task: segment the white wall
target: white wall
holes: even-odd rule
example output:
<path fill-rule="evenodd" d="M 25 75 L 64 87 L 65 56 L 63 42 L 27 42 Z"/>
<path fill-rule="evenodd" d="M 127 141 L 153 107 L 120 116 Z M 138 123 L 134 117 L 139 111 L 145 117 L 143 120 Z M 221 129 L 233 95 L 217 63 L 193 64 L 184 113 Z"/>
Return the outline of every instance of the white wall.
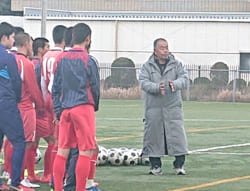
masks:
<path fill-rule="evenodd" d="M 250 23 L 224 22 L 169 22 L 143 21 L 139 22 L 133 21 L 118 21 L 118 57 L 124 56 L 130 58 L 139 66 L 145 62 L 153 51 L 153 41 L 157 38 L 162 37 L 168 39 L 170 51 L 174 52 L 175 56 L 185 64 L 204 65 L 211 65 L 219 61 L 225 62 L 229 66 L 239 65 L 239 51 L 246 51 L 250 52 Z M 102 65 L 111 64 L 115 57 L 115 39 L 116 21 L 79 21 L 66 19 L 64 20 L 48 20 L 46 34 L 53 47 L 52 38 L 52 28 L 60 23 L 66 26 L 72 26 L 79 22 L 86 22 L 92 29 L 92 54 L 97 57 L 97 58 Z M 40 20 L 32 20 L 19 17 L 0 17 L 1 21 L 7 21 L 14 25 L 22 26 L 29 33 L 35 38 L 40 36 Z"/>

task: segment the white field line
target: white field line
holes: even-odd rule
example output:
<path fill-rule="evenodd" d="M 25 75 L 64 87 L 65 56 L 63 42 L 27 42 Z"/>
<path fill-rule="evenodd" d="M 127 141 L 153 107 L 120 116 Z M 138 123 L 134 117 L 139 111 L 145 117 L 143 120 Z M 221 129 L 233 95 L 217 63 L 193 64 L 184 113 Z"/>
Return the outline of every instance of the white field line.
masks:
<path fill-rule="evenodd" d="M 246 155 L 250 155 L 250 153 L 233 153 L 219 152 L 199 152 L 195 153 L 191 153 L 194 154 L 204 154 L 219 155 L 242 155 L 242 156 Z"/>
<path fill-rule="evenodd" d="M 230 148 L 239 147 L 250 146 L 250 143 L 246 143 L 242 144 L 238 144 L 230 145 L 221 146 L 213 147 L 202 149 L 200 149 L 189 151 L 189 154 L 204 152 L 215 150 L 222 149 Z"/>
<path fill-rule="evenodd" d="M 242 119 L 243 120 L 235 119 L 184 119 L 184 121 L 197 122 L 250 122 L 250 120 L 246 120 Z M 135 121 L 142 120 L 142 118 L 98 118 L 98 117 L 96 118 L 102 120 L 117 121 Z"/>

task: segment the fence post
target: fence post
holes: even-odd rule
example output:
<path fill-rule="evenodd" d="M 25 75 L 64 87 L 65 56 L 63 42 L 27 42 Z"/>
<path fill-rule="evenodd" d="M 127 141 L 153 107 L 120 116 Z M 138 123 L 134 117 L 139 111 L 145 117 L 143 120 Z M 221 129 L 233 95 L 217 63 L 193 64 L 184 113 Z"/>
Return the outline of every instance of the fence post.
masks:
<path fill-rule="evenodd" d="M 237 100 L 235 99 L 236 97 L 236 77 L 237 73 L 236 75 L 237 71 L 235 70 L 233 74 L 234 74 L 233 77 L 234 75 L 233 84 L 233 88 L 232 97 L 233 95 L 232 99 L 233 103 Z"/>
<path fill-rule="evenodd" d="M 188 80 L 187 84 L 186 97 L 186 101 L 190 101 L 190 70 L 186 70 L 188 71 Z"/>

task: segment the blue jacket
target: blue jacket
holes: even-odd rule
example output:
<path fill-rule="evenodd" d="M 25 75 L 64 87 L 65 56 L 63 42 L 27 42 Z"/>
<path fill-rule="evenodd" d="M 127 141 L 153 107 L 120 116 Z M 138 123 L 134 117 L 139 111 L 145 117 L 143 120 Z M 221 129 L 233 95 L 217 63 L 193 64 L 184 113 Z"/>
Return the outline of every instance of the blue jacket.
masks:
<path fill-rule="evenodd" d="M 77 48 L 73 48 L 73 49 L 63 53 L 57 57 L 56 64 L 57 64 L 55 72 L 52 90 L 53 106 L 56 114 L 59 119 L 61 113 L 63 109 L 67 108 L 71 108 L 83 104 L 89 104 L 94 106 L 96 112 L 98 109 L 100 94 L 100 81 L 98 68 L 96 62 L 84 50 Z"/>
<path fill-rule="evenodd" d="M 15 103 L 20 102 L 21 98 L 21 87 L 22 83 L 18 69 L 16 61 L 15 56 L 6 49 L 6 47 L 1 44 L 0 45 L 0 109 L 4 104 L 5 106 L 11 103 Z"/>

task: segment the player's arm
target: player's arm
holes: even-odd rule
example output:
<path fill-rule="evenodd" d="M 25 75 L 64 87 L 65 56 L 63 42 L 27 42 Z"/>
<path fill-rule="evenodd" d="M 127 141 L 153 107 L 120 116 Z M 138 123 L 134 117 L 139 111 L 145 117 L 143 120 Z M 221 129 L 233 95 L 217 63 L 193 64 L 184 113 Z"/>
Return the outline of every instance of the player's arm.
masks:
<path fill-rule="evenodd" d="M 60 72 L 60 62 L 59 62 L 57 67 L 55 71 L 53 83 L 52 90 L 52 95 L 54 111 L 55 111 L 57 119 L 58 119 L 59 121 L 60 117 L 62 111 L 61 104 L 61 96 L 62 96 L 61 92 L 62 92 L 61 88 L 62 78 Z"/>
<path fill-rule="evenodd" d="M 9 57 L 9 61 L 7 62 L 7 66 L 10 77 L 11 83 L 13 87 L 13 89 L 16 95 L 16 101 L 19 102 L 21 101 L 21 94 L 22 94 L 21 90 L 22 86 L 22 82 L 19 72 L 16 60 L 14 56 L 15 55 L 10 55 Z"/>
<path fill-rule="evenodd" d="M 27 85 L 29 93 L 31 94 L 31 98 L 33 102 L 34 100 L 37 109 L 39 110 L 43 108 L 44 104 L 40 89 L 39 88 L 37 82 L 34 68 L 32 64 L 25 64 L 24 67 L 25 72 L 24 73 L 24 80 Z"/>
<path fill-rule="evenodd" d="M 91 59 L 89 59 L 88 66 L 88 74 L 90 85 L 91 90 L 93 98 L 94 98 L 95 104 L 95 111 L 97 111 L 99 107 L 100 91 L 100 78 L 98 68 L 96 63 Z"/>

